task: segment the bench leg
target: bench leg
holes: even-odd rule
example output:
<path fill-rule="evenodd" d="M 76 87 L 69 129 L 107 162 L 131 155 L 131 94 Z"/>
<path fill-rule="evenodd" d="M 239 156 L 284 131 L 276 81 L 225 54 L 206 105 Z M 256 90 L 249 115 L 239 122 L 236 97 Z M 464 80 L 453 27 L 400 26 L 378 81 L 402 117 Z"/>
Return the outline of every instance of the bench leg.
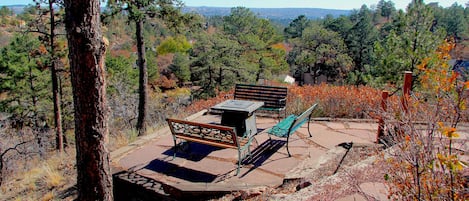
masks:
<path fill-rule="evenodd" d="M 237 170 L 235 176 L 237 176 L 239 174 L 240 170 L 241 163 L 242 161 L 241 150 L 238 149 L 238 163 Z"/>
<path fill-rule="evenodd" d="M 311 138 L 312 136 L 312 135 L 310 131 L 310 117 L 308 120 L 308 126 L 307 130 L 308 128 L 308 133 Z"/>
<path fill-rule="evenodd" d="M 173 150 L 173 156 L 172 160 L 174 160 L 175 159 L 178 148 L 177 141 L 175 137 L 173 136 L 174 145 Z"/>
<path fill-rule="evenodd" d="M 289 151 L 288 142 L 289 144 L 289 139 L 290 135 L 287 135 L 286 149 L 287 149 L 288 156 L 291 157 L 291 155 Z"/>
<path fill-rule="evenodd" d="M 174 144 L 173 151 L 173 155 L 172 160 L 174 160 L 176 158 L 178 150 L 179 151 L 186 153 L 187 153 L 188 148 L 189 150 L 189 145 L 187 141 L 179 141 L 181 142 L 177 143 L 177 138 L 173 137 Z"/>

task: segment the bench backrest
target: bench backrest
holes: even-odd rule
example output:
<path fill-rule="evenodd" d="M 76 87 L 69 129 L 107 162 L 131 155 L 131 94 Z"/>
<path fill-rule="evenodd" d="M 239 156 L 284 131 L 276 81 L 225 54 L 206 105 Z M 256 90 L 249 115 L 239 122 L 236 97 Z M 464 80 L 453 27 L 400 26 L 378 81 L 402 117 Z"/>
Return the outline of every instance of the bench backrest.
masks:
<path fill-rule="evenodd" d="M 243 100 L 250 100 L 264 102 L 263 108 L 285 108 L 286 104 L 286 100 L 288 92 L 288 88 L 286 87 L 269 86 L 259 85 L 240 84 L 236 84 L 235 89 L 234 95 L 234 99 Z"/>
<path fill-rule="evenodd" d="M 316 103 L 298 116 L 295 119 L 289 130 L 291 131 L 289 132 L 293 132 L 301 126 L 302 126 L 302 124 L 309 120 L 312 113 L 318 104 Z"/>
<path fill-rule="evenodd" d="M 235 128 L 226 126 L 217 125 L 202 123 L 187 121 L 186 120 L 172 119 L 168 118 L 167 120 L 169 127 L 171 131 L 174 136 L 182 136 L 182 137 L 199 139 L 205 141 L 218 144 L 225 145 L 225 147 L 238 148 L 238 140 Z"/>

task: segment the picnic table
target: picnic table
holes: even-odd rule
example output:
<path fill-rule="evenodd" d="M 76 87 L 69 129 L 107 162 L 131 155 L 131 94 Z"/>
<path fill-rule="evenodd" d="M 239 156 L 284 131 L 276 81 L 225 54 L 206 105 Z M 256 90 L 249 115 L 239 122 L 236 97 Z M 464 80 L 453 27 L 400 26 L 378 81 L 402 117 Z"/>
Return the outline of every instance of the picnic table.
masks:
<path fill-rule="evenodd" d="M 249 136 L 257 135 L 256 117 L 254 112 L 258 109 L 264 105 L 264 103 L 259 101 L 237 100 L 227 100 L 212 107 L 211 106 L 211 110 L 217 110 L 222 111 L 221 125 L 235 127 L 238 136 L 243 136 L 246 134 Z"/>

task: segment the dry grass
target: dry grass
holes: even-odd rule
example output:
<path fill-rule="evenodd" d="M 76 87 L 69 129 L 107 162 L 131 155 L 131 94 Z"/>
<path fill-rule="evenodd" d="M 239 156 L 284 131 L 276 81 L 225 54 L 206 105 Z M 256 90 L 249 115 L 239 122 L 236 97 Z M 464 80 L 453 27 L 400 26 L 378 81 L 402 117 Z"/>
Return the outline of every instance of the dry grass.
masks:
<path fill-rule="evenodd" d="M 71 183 L 75 183 L 74 154 L 56 154 L 44 161 L 40 162 L 34 159 L 29 162 L 36 167 L 19 173 L 12 179 L 2 185 L 0 196 L 0 200 L 29 200 L 33 201 L 40 200 L 60 200 L 62 199 L 57 197 L 58 193 L 65 187 Z M 70 148 L 69 152 L 74 152 Z"/>
<path fill-rule="evenodd" d="M 47 189 L 52 189 L 58 187 L 62 185 L 65 179 L 64 177 L 59 170 L 53 169 L 51 169 L 51 167 L 47 165 L 43 167 L 44 175 L 43 173 L 43 178 L 46 184 L 47 185 L 45 185 Z"/>
<path fill-rule="evenodd" d="M 111 135 L 109 143 L 109 149 L 111 150 L 115 150 L 122 147 L 127 145 L 132 142 L 136 140 L 138 136 L 138 132 L 134 129 L 126 129 L 128 130 L 117 131 Z M 153 132 L 153 130 L 148 128 L 147 133 L 149 133 Z"/>

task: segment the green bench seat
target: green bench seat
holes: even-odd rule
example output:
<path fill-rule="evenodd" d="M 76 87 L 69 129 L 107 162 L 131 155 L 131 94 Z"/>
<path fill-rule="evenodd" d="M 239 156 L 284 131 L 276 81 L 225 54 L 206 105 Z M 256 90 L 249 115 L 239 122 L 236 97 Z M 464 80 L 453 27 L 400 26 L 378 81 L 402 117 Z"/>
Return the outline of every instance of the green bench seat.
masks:
<path fill-rule="evenodd" d="M 317 103 L 316 103 L 305 111 L 299 115 L 290 115 L 278 123 L 268 130 L 269 138 L 271 141 L 271 135 L 282 138 L 287 138 L 286 145 L 286 147 L 289 157 L 291 156 L 288 146 L 289 138 L 293 133 L 305 123 L 308 122 L 308 133 L 310 137 L 312 137 L 309 124 L 310 124 L 310 119 L 312 115 L 312 113 L 317 106 Z"/>

